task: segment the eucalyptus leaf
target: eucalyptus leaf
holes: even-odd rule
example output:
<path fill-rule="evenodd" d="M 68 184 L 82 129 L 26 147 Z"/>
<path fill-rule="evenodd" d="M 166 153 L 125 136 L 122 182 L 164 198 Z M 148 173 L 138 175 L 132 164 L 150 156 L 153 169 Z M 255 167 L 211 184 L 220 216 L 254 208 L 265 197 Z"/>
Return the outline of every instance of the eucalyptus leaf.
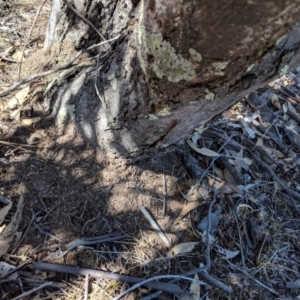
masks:
<path fill-rule="evenodd" d="M 202 154 L 202 155 L 210 157 L 215 157 L 220 155 L 218 153 L 207 148 L 200 148 L 195 145 L 192 141 L 188 140 L 187 142 L 190 147 L 198 153 Z"/>

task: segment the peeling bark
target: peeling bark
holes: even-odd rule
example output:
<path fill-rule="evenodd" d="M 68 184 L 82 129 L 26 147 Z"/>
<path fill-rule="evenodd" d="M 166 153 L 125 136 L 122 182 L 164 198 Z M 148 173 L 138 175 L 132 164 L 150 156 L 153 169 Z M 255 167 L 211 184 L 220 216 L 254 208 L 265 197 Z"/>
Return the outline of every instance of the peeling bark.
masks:
<path fill-rule="evenodd" d="M 120 35 L 122 37 L 112 44 L 109 51 L 105 45 L 90 55 L 100 55 L 97 84 L 101 97 L 106 102 L 107 106 L 99 100 L 94 87 L 96 72 L 95 66 L 78 66 L 76 76 L 68 74 L 60 79 L 56 88 L 52 89 L 49 111 L 56 116 L 57 123 L 63 131 L 67 123 L 72 123 L 85 138 L 96 146 L 123 154 L 128 154 L 146 147 L 163 147 L 176 143 L 184 138 L 196 127 L 223 111 L 253 89 L 272 77 L 277 75 L 282 67 L 294 59 L 291 54 L 299 47 L 300 38 L 296 26 L 291 36 L 282 37 L 299 17 L 300 9 L 299 1 L 285 0 L 260 1 L 256 0 L 224 1 L 217 0 L 205 1 L 194 0 L 188 1 L 178 0 L 174 1 L 150 0 L 133 1 L 125 0 L 88 0 L 84 2 L 75 0 L 73 6 L 86 18 L 91 21 L 105 38 L 109 39 Z M 99 42 L 100 36 L 94 31 L 65 5 L 62 0 L 53 0 L 53 7 L 48 27 L 45 43 L 45 50 L 59 44 L 60 57 L 74 45 L 72 50 L 84 49 Z"/>

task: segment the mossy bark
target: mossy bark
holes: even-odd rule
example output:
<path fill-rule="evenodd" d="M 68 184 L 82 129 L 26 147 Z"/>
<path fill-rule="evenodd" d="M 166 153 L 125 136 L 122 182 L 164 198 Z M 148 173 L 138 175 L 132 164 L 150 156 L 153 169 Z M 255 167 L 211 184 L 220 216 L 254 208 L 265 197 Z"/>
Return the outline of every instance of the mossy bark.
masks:
<path fill-rule="evenodd" d="M 56 88 L 52 89 L 50 110 L 56 117 L 58 125 L 62 128 L 72 123 L 87 140 L 99 147 L 122 154 L 126 154 L 149 147 L 167 146 L 183 139 L 196 127 L 205 122 L 231 105 L 252 89 L 278 73 L 291 57 L 290 53 L 298 48 L 300 38 L 295 33 L 293 39 L 284 36 L 296 21 L 300 13 L 300 1 L 290 0 L 254 0 L 224 1 L 220 0 L 202 1 L 197 0 L 185 1 L 142 0 L 138 1 L 120 0 L 106 0 L 101 1 L 89 0 L 84 2 L 75 0 L 73 6 L 83 15 L 92 22 L 107 39 L 122 36 L 117 41 L 112 43 L 109 52 L 106 45 L 90 54 L 94 56 L 101 52 L 99 68 L 84 66 L 78 67 L 74 77 L 74 72 L 63 77 Z M 99 35 L 95 32 L 60 0 L 53 0 L 53 8 L 49 23 L 45 44 L 45 48 L 49 48 L 58 43 L 62 52 L 68 51 L 71 42 L 78 51 L 101 41 Z M 94 84 L 97 71 L 97 86 L 103 102 L 98 99 Z"/>

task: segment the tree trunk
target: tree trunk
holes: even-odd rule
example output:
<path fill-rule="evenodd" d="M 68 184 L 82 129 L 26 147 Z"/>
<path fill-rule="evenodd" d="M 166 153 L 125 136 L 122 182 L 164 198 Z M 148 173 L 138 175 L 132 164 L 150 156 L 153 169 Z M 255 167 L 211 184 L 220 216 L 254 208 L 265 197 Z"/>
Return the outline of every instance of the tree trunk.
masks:
<path fill-rule="evenodd" d="M 119 36 L 118 39 L 89 52 L 79 64 L 69 72 L 62 74 L 50 94 L 51 99 L 49 109 L 55 115 L 58 126 L 64 129 L 73 124 L 86 140 L 102 148 L 122 154 L 126 154 L 148 147 L 164 147 L 182 140 L 196 127 L 206 122 L 221 112 L 266 81 L 279 74 L 281 70 L 292 58 L 292 54 L 300 44 L 299 30 L 296 26 L 290 35 L 284 36 L 299 17 L 300 9 L 299 1 L 291 0 L 242 0 L 230 1 L 218 0 L 202 1 L 198 0 L 182 1 L 142 0 L 138 1 L 122 0 L 74 0 L 73 7 L 98 29 L 98 33 L 93 29 L 66 5 L 65 0 L 54 0 L 46 36 L 44 48 L 50 59 L 63 62 L 77 52 L 101 41 L 99 34 L 109 39 Z M 100 58 L 97 71 L 95 59 L 91 64 L 91 56 Z M 98 96 L 94 82 L 99 92 Z"/>

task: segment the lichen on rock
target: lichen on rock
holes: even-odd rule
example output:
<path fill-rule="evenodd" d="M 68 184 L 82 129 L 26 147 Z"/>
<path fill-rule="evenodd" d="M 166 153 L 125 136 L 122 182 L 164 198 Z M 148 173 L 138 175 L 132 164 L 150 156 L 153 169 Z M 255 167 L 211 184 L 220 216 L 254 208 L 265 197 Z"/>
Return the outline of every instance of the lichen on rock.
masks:
<path fill-rule="evenodd" d="M 169 42 L 164 40 L 161 34 L 153 34 L 148 32 L 144 29 L 140 29 L 144 31 L 141 34 L 141 45 L 139 45 L 143 48 L 143 52 L 147 54 L 145 55 L 151 56 L 155 59 L 148 65 L 155 73 L 158 78 L 162 78 L 165 77 L 171 82 L 177 83 L 181 80 L 191 80 L 195 76 L 195 72 L 193 68 L 192 63 L 185 59 L 179 54 L 177 54 L 175 50 Z M 144 72 L 146 72 L 147 67 L 147 62 L 142 62 Z M 140 59 L 144 60 L 144 57 L 140 57 Z"/>
<path fill-rule="evenodd" d="M 191 48 L 189 50 L 190 55 L 192 59 L 198 62 L 201 62 L 203 58 L 202 57 L 201 53 L 197 52 L 195 49 Z"/>

